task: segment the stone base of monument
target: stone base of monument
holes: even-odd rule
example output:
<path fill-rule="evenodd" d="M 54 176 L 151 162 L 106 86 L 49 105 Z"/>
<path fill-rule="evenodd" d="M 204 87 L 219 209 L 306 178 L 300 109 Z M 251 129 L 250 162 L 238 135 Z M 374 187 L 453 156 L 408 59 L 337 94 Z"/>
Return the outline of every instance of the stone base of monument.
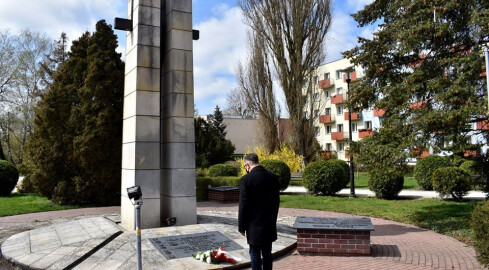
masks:
<path fill-rule="evenodd" d="M 239 188 L 237 187 L 226 186 L 223 186 L 219 187 L 209 187 L 207 192 L 208 198 L 208 200 L 212 201 L 216 201 L 225 203 L 229 203 L 238 202 L 239 200 Z"/>
<path fill-rule="evenodd" d="M 309 253 L 329 255 L 370 255 L 370 232 L 374 230 L 373 226 L 369 218 L 362 218 L 358 217 L 348 218 L 329 218 L 307 217 L 298 217 L 294 225 L 297 230 L 297 249 L 299 253 Z"/>

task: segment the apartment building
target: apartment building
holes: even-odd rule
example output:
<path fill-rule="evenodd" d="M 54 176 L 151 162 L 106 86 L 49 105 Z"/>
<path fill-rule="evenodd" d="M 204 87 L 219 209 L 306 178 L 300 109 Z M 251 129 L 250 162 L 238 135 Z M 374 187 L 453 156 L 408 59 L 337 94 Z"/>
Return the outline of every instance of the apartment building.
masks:
<path fill-rule="evenodd" d="M 348 99 L 348 92 L 347 75 L 343 70 L 349 68 L 354 70 L 350 72 L 350 87 L 359 82 L 363 76 L 363 69 L 358 66 L 353 66 L 351 62 L 347 59 L 342 59 L 322 65 L 318 67 L 312 76 L 313 83 L 312 100 L 309 102 L 314 102 L 314 124 L 316 127 L 316 137 L 321 146 L 325 155 L 335 155 L 340 159 L 347 161 L 349 157 L 349 131 L 350 127 L 349 116 L 349 110 L 346 103 Z M 371 136 L 374 130 L 380 128 L 384 110 L 373 110 L 351 111 L 351 119 L 352 141 L 358 141 L 365 137 Z"/>

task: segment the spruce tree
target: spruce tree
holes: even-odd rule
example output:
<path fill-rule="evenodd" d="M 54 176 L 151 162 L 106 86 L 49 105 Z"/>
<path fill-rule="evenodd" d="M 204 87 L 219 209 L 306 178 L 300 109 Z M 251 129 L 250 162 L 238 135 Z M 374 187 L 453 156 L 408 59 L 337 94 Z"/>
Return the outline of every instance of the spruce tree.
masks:
<path fill-rule="evenodd" d="M 381 132 L 388 134 L 397 134 L 390 139 L 402 140 L 404 146 L 396 149 L 412 149 L 414 155 L 430 146 L 437 150 L 450 150 L 460 155 L 470 147 L 468 140 L 471 135 L 482 132 L 487 136 L 487 130 L 473 130 L 472 123 L 487 120 L 487 92 L 484 71 L 483 47 L 489 34 L 489 1 L 475 0 L 376 0 L 357 13 L 353 15 L 359 26 L 380 24 L 378 32 L 374 33 L 373 39 L 359 38 L 360 45 L 353 49 L 344 53 L 354 64 L 364 66 L 365 76 L 359 84 L 351 89 L 349 102 L 356 110 L 375 107 L 386 110 Z M 447 145 L 447 141 L 454 142 Z"/>
<path fill-rule="evenodd" d="M 74 41 L 67 59 L 54 74 L 53 82 L 36 109 L 35 129 L 27 148 L 30 178 L 37 191 L 59 203 L 70 203 L 104 205 L 117 204 L 120 196 L 121 147 L 122 143 L 122 111 L 124 67 L 119 54 L 115 52 L 117 45 L 116 37 L 109 25 L 102 20 L 97 23 L 94 34 L 85 33 L 79 40 Z"/>

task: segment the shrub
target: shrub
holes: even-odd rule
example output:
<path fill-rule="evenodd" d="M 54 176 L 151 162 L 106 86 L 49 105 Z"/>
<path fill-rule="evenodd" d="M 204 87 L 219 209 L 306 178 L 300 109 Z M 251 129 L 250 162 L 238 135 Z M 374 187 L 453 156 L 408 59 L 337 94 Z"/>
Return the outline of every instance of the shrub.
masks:
<path fill-rule="evenodd" d="M 377 170 L 369 172 L 369 176 L 368 185 L 370 190 L 374 192 L 377 198 L 386 199 L 392 199 L 396 198 L 403 187 L 404 179 L 403 175 L 399 172 L 392 172 Z"/>
<path fill-rule="evenodd" d="M 30 176 L 25 176 L 21 182 L 17 185 L 17 191 L 20 193 L 34 193 L 36 192 L 35 188 L 30 179 Z"/>
<path fill-rule="evenodd" d="M 308 190 L 310 194 L 319 195 L 332 195 L 336 193 L 342 189 L 346 187 L 348 179 L 343 178 L 345 177 L 343 167 L 337 163 L 326 161 L 320 161 L 318 162 L 314 162 L 307 165 L 304 171 L 303 176 L 303 181 L 304 187 Z"/>
<path fill-rule="evenodd" d="M 0 196 L 6 196 L 10 195 L 12 191 L 15 187 L 18 181 L 19 177 L 19 173 L 15 165 L 3 160 L 0 160 Z"/>
<path fill-rule="evenodd" d="M 343 177 L 344 177 L 346 183 L 350 182 L 349 181 L 349 177 L 350 169 L 348 163 L 342 160 L 336 159 L 331 159 L 326 162 L 329 162 L 334 163 L 339 165 L 342 169 L 343 173 Z"/>
<path fill-rule="evenodd" d="M 464 162 L 459 166 L 462 169 L 466 170 L 470 175 L 476 175 L 480 173 L 477 169 L 476 162 L 471 160 L 468 160 Z"/>
<path fill-rule="evenodd" d="M 209 169 L 209 176 L 212 177 L 235 176 L 238 176 L 238 169 L 235 167 L 231 165 L 225 164 L 217 164 L 212 166 Z"/>
<path fill-rule="evenodd" d="M 280 190 L 285 190 L 288 186 L 290 182 L 291 178 L 290 168 L 288 166 L 285 162 L 277 160 L 265 160 L 259 163 L 266 169 L 271 172 L 275 174 L 279 177 Z"/>
<path fill-rule="evenodd" d="M 455 167 L 444 167 L 436 169 L 433 173 L 432 178 L 433 187 L 440 195 L 440 197 L 444 197 L 451 194 L 453 198 L 457 200 L 461 200 L 468 192 L 470 189 L 470 174 L 463 169 Z"/>
<path fill-rule="evenodd" d="M 475 208 L 472 214 L 471 227 L 473 231 L 474 237 L 473 236 L 474 243 L 474 247 L 476 251 L 478 261 L 485 266 L 489 266 L 489 204 L 489 200 L 484 205 L 480 205 Z"/>
<path fill-rule="evenodd" d="M 422 189 L 427 190 L 433 190 L 432 181 L 431 182 L 433 172 L 437 169 L 443 167 L 448 167 L 453 166 L 448 158 L 435 155 L 430 155 L 418 161 L 415 167 L 414 174 L 414 178 Z"/>

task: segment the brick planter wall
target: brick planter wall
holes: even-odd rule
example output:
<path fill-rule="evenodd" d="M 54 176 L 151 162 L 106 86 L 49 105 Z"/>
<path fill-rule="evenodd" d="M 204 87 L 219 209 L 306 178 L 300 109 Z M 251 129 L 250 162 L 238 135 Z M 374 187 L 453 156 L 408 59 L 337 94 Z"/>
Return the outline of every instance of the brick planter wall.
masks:
<path fill-rule="evenodd" d="M 370 231 L 358 230 L 344 230 L 314 229 L 297 229 L 297 249 L 299 253 L 316 253 L 334 255 L 370 255 Z"/>
<path fill-rule="evenodd" d="M 235 187 L 212 187 L 207 189 L 208 200 L 228 203 L 237 202 L 239 201 L 239 188 Z"/>

